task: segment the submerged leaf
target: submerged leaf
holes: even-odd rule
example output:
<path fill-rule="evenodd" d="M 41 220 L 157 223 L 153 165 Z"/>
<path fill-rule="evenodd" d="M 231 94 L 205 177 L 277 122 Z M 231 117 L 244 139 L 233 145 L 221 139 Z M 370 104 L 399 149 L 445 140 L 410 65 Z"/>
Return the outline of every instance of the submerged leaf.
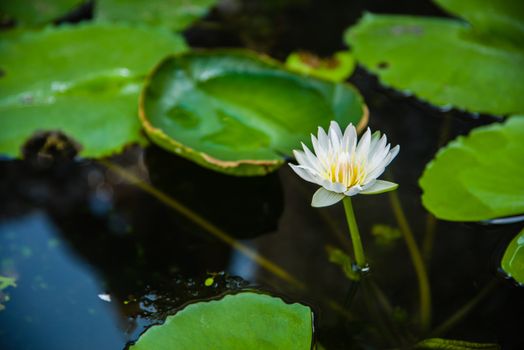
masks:
<path fill-rule="evenodd" d="M 3 75 L 0 79 L 0 118 L 2 126 L 0 130 L 0 155 L 20 156 L 20 147 L 35 131 L 50 130 L 60 130 L 80 143 L 83 147 L 82 156 L 97 157 L 119 151 L 129 143 L 144 142 L 137 114 L 139 94 L 143 78 L 148 70 L 165 55 L 185 50 L 186 46 L 182 38 L 166 30 L 120 25 L 81 24 L 76 26 L 65 26 L 47 29 L 41 32 L 27 33 L 0 42 L 0 65 Z"/>
<path fill-rule="evenodd" d="M 476 221 L 485 220 L 524 213 L 524 116 L 515 116 L 510 118 L 504 124 L 495 124 L 475 129 L 466 137 L 461 136 L 440 150 L 436 157 L 427 166 L 419 182 L 423 191 L 422 200 L 425 207 L 438 218 L 453 221 Z"/>
<path fill-rule="evenodd" d="M 522 45 L 513 45 L 489 38 L 472 30 L 470 25 L 460 20 L 436 18 L 424 18 L 409 16 L 365 14 L 361 21 L 346 33 L 346 39 L 358 61 L 371 71 L 379 76 L 381 83 L 402 91 L 407 94 L 414 94 L 418 97 L 442 108 L 454 107 L 470 111 L 500 115 L 520 114 L 524 112 L 524 99 L 519 97 L 524 94 L 524 51 Z"/>
<path fill-rule="evenodd" d="M 234 295 L 227 295 L 219 300 L 200 302 L 189 305 L 172 316 L 168 317 L 162 325 L 151 327 L 139 338 L 135 345 L 130 346 L 130 350 L 154 350 L 200 349 L 229 350 L 259 349 L 304 350 L 311 349 L 313 328 L 311 311 L 309 307 L 297 303 L 293 304 L 286 304 L 282 299 L 251 292 L 244 292 Z"/>
<path fill-rule="evenodd" d="M 488 343 L 477 343 L 459 340 L 455 340 L 439 338 L 432 338 L 421 341 L 414 346 L 414 349 L 425 349 L 430 350 L 432 349 L 439 350 L 499 350 L 500 346 L 496 344 Z"/>
<path fill-rule="evenodd" d="M 366 108 L 359 93 L 349 84 L 338 84 L 301 75 L 284 69 L 281 64 L 266 57 L 257 55 L 248 51 L 232 50 L 219 50 L 203 52 L 192 52 L 167 58 L 154 70 L 145 86 L 141 100 L 141 119 L 148 136 L 157 144 L 172 152 L 179 154 L 204 166 L 226 173 L 238 175 L 262 175 L 273 171 L 282 165 L 297 144 L 310 138 L 310 133 L 316 131 L 318 126 L 327 126 L 331 120 L 337 120 L 341 125 L 366 123 Z"/>
<path fill-rule="evenodd" d="M 353 269 L 353 262 L 350 256 L 345 253 L 341 250 L 337 248 L 328 245 L 326 248 L 330 262 L 340 266 L 342 269 L 346 277 L 350 280 L 356 281 L 360 280 L 360 274 Z"/>
<path fill-rule="evenodd" d="M 150 25 L 161 25 L 177 31 L 183 30 L 199 18 L 205 16 L 210 8 L 218 1 L 216 0 L 97 0 L 95 6 L 95 19 L 103 21 L 116 21 L 142 23 L 146 23 Z"/>
<path fill-rule="evenodd" d="M 510 243 L 507 247 L 504 254 L 501 262 L 501 266 L 503 270 L 507 276 L 513 278 L 517 282 L 522 285 L 524 285 L 524 230 L 522 230 Z"/>

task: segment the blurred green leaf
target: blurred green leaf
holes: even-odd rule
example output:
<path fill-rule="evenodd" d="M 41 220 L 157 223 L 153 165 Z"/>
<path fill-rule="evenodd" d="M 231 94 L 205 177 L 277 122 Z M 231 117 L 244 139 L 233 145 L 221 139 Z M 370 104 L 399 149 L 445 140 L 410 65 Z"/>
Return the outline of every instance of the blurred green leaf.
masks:
<path fill-rule="evenodd" d="M 146 23 L 150 25 L 161 25 L 177 31 L 182 31 L 196 20 L 206 15 L 209 9 L 216 4 L 217 0 L 98 0 L 95 4 L 95 19 L 103 21 L 117 21 L 137 23 Z"/>
<path fill-rule="evenodd" d="M 499 350 L 500 346 L 496 344 L 488 343 L 477 343 L 458 340 L 454 340 L 438 338 L 429 338 L 431 339 L 426 339 L 418 343 L 413 347 L 416 349 L 422 349 L 453 350 Z"/>
<path fill-rule="evenodd" d="M 138 118 L 138 98 L 143 79 L 147 72 L 165 55 L 185 50 L 186 46 L 182 38 L 166 30 L 121 25 L 82 24 L 75 26 L 63 26 L 33 33 L 28 32 L 0 42 L 0 68 L 2 72 L 0 79 L 0 118 L 2 126 L 0 130 L 0 155 L 19 156 L 20 147 L 35 131 L 59 129 L 83 145 L 82 156 L 97 157 L 120 151 L 127 143 L 144 143 Z"/>
<path fill-rule="evenodd" d="M 454 107 L 470 111 L 500 115 L 520 114 L 524 112 L 524 99 L 519 97 L 524 94 L 524 50 L 522 45 L 511 45 L 515 42 L 516 30 L 499 24 L 493 32 L 497 34 L 506 33 L 508 40 L 489 37 L 471 28 L 469 24 L 460 20 L 437 18 L 427 18 L 408 16 L 366 14 L 359 23 L 348 30 L 346 34 L 346 40 L 358 61 L 370 71 L 378 75 L 381 83 L 399 90 L 409 95 L 413 94 L 422 99 L 442 108 Z M 476 18 L 474 24 L 480 22 L 485 31 L 491 25 L 496 25 L 491 21 L 482 21 L 479 13 L 491 18 L 499 15 L 491 11 L 498 6 L 479 7 L 466 17 Z M 461 5 L 454 5 L 453 9 L 458 9 Z"/>
<path fill-rule="evenodd" d="M 256 349 L 297 349 L 311 349 L 313 325 L 311 311 L 309 307 L 299 304 L 287 304 L 279 298 L 251 292 L 245 292 L 234 295 L 227 295 L 219 300 L 199 302 L 190 305 L 179 311 L 173 316 L 169 316 L 163 324 L 149 328 L 129 350 L 159 350 L 196 349 L 233 350 Z"/>
<path fill-rule="evenodd" d="M 427 166 L 419 182 L 423 191 L 422 200 L 425 207 L 438 218 L 453 221 L 474 221 L 485 220 L 524 213 L 524 116 L 515 116 L 510 118 L 503 124 L 495 124 L 475 129 L 467 136 L 461 136 L 440 150 L 436 156 Z"/>
<path fill-rule="evenodd" d="M 503 270 L 507 275 L 507 276 L 511 277 L 520 284 L 524 285 L 524 230 L 522 230 L 510 243 L 507 247 L 504 254 L 501 262 L 501 266 Z"/>
<path fill-rule="evenodd" d="M 341 250 L 337 248 L 327 245 L 326 249 L 330 262 L 340 266 L 342 269 L 346 277 L 351 280 L 356 281 L 360 280 L 360 274 L 353 269 L 353 262 L 350 256 L 345 253 Z"/>
<path fill-rule="evenodd" d="M 2 0 L 0 3 L 0 17 L 4 15 L 15 20 L 17 25 L 28 26 L 35 26 L 47 24 L 67 14 L 84 2 L 84 0 Z"/>
<path fill-rule="evenodd" d="M 144 127 L 148 135 L 154 142 L 170 151 L 181 155 L 211 169 L 235 175 L 262 175 L 273 171 L 283 164 L 286 158 L 292 156 L 292 150 L 300 147 L 300 141 L 308 143 L 312 132 L 316 131 L 319 126 L 327 127 L 331 120 L 336 120 L 342 125 L 363 123 L 367 121 L 366 108 L 358 91 L 348 84 L 337 84 L 291 72 L 283 68 L 281 64 L 264 56 L 241 50 L 218 50 L 202 52 L 192 52 L 167 58 L 155 70 L 146 84 L 141 101 L 141 116 Z"/>
<path fill-rule="evenodd" d="M 356 66 L 355 60 L 349 51 L 336 52 L 333 57 L 325 58 L 321 58 L 307 52 L 296 52 L 289 55 L 286 61 L 286 67 L 297 72 L 336 82 L 341 82 L 347 79 L 353 72 Z"/>
<path fill-rule="evenodd" d="M 520 0 L 499 0 L 495 1 L 491 0 L 435 0 L 433 1 L 450 13 L 459 17 L 463 18 L 472 24 L 474 30 L 479 34 L 491 37 L 492 40 L 505 40 L 512 41 L 515 45 L 520 45 L 524 43 L 524 2 Z"/>
<path fill-rule="evenodd" d="M 371 230 L 371 234 L 375 237 L 375 241 L 378 245 L 387 246 L 391 245 L 394 241 L 402 237 L 402 233 L 398 228 L 387 225 L 379 224 L 374 224 Z"/>

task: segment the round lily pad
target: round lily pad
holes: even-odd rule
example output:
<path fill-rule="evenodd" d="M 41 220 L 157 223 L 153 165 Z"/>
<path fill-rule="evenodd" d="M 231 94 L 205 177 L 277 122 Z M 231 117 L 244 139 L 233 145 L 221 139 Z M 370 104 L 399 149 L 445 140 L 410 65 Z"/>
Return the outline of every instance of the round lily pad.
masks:
<path fill-rule="evenodd" d="M 501 262 L 501 266 L 506 275 L 513 278 L 515 281 L 524 286 L 524 230 L 522 230 L 510 243 L 507 247 Z"/>
<path fill-rule="evenodd" d="M 348 84 L 331 82 L 299 74 L 285 69 L 283 65 L 267 57 L 243 50 L 219 50 L 190 52 L 168 57 L 152 72 L 142 92 L 140 107 L 141 120 L 148 135 L 158 145 L 217 171 L 238 175 L 262 175 L 277 169 L 291 155 L 293 149 L 299 147 L 301 141 L 308 142 L 310 133 L 316 132 L 318 126 L 328 127 L 330 120 L 335 120 L 342 126 L 350 123 L 364 125 L 367 120 L 367 110 L 358 91 Z"/>
<path fill-rule="evenodd" d="M 87 157 L 101 157 L 117 152 L 130 143 L 144 143 L 145 139 L 141 134 L 141 126 L 137 115 L 139 95 L 143 81 L 148 71 L 166 55 L 187 49 L 183 38 L 167 29 L 119 24 L 90 24 L 86 23 L 73 26 L 50 27 L 38 32 L 26 32 L 0 42 L 0 124 L 0 155 L 19 156 L 21 145 L 37 131 L 60 130 L 83 145 L 81 155 Z"/>
<path fill-rule="evenodd" d="M 309 307 L 297 303 L 293 304 L 286 304 L 282 299 L 252 292 L 245 292 L 233 295 L 228 295 L 219 300 L 200 302 L 189 305 L 174 315 L 167 318 L 164 324 L 149 328 L 129 350 L 173 350 L 182 349 L 205 350 L 209 349 L 218 350 L 273 349 L 288 350 L 311 350 L 313 328 L 312 313 Z"/>
<path fill-rule="evenodd" d="M 475 129 L 467 136 L 461 136 L 439 151 L 436 157 L 427 166 L 420 180 L 420 185 L 423 190 L 422 201 L 425 207 L 437 217 L 441 219 L 453 221 L 479 221 L 520 214 L 524 213 L 524 116 L 515 116 L 510 118 L 503 124 L 498 123 Z"/>

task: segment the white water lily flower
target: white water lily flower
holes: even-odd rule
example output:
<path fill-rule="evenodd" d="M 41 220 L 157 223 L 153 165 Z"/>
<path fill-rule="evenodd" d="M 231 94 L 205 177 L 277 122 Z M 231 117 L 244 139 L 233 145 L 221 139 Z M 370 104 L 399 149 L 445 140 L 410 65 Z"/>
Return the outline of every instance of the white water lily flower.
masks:
<path fill-rule="evenodd" d="M 319 127 L 317 137 L 311 135 L 314 153 L 309 150 L 307 146 L 302 143 L 303 151 L 293 151 L 298 164 L 289 164 L 294 171 L 305 180 L 322 186 L 313 196 L 311 205 L 315 207 L 323 207 L 337 203 L 346 196 L 352 196 L 359 193 L 366 194 L 378 194 L 396 189 L 398 185 L 391 182 L 377 179 L 384 171 L 387 165 L 395 158 L 399 151 L 398 145 L 391 149 L 386 136 L 376 132 L 372 135 L 369 127 L 357 144 L 357 132 L 353 125 L 349 124 L 343 135 L 337 122 L 332 120 L 327 135 L 323 128 Z"/>

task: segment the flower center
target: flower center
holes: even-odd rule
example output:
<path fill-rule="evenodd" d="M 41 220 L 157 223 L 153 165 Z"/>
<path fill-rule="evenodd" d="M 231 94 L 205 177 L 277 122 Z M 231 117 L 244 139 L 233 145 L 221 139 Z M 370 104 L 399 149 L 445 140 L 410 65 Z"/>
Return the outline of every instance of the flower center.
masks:
<path fill-rule="evenodd" d="M 348 188 L 363 183 L 366 175 L 365 168 L 363 165 L 351 159 L 347 160 L 343 160 L 339 159 L 338 161 L 332 163 L 328 171 L 327 170 L 326 178 L 332 182 L 341 183 Z"/>

